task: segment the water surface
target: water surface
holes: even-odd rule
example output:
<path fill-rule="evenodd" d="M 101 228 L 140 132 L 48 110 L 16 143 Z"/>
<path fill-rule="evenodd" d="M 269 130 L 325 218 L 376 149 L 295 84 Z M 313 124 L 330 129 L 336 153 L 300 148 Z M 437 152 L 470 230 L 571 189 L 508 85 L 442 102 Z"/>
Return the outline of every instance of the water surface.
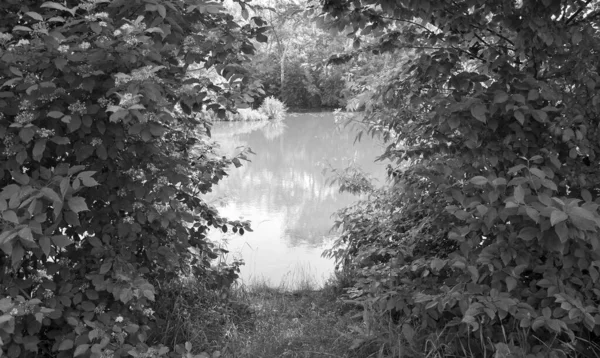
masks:
<path fill-rule="evenodd" d="M 243 236 L 213 232 L 213 238 L 225 243 L 232 257 L 241 258 L 246 262 L 241 271 L 241 279 L 246 283 L 265 280 L 272 285 L 286 284 L 291 285 L 305 277 L 311 278 L 319 285 L 333 272 L 333 261 L 320 257 L 324 249 L 328 248 L 336 233 L 331 231 L 334 221 L 332 213 L 358 199 L 352 195 L 338 192 L 338 188 L 327 183 L 330 173 L 323 174 L 323 168 L 343 168 L 349 165 L 356 165 L 374 176 L 381 183 L 384 179 L 384 164 L 374 159 L 384 151 L 376 141 L 365 137 L 355 144 L 356 129 L 336 122 L 332 113 L 289 115 L 282 123 L 260 122 L 217 122 L 213 128 L 213 139 L 219 143 L 223 154 L 229 155 L 238 152 L 240 146 L 248 146 L 257 154 L 250 157 L 251 161 L 236 169 L 231 169 L 229 174 L 206 199 L 219 209 L 221 214 L 232 219 L 251 220 L 253 232 L 247 232 Z"/>

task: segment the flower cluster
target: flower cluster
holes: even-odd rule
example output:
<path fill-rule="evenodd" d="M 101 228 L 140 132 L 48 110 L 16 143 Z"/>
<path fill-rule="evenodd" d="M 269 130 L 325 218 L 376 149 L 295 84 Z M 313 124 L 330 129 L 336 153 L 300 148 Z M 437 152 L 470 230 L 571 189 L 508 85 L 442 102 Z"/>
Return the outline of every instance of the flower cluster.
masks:
<path fill-rule="evenodd" d="M 152 308 L 144 308 L 142 312 L 144 316 L 148 317 L 152 317 L 155 312 L 154 312 Z"/>
<path fill-rule="evenodd" d="M 44 294 L 42 294 L 45 299 L 49 299 L 53 297 L 54 297 L 54 292 L 51 290 L 47 289 L 42 293 Z"/>
<path fill-rule="evenodd" d="M 146 177 L 144 171 L 140 169 L 134 169 L 132 168 L 124 172 L 127 175 L 133 179 L 137 181 L 145 181 L 146 179 Z"/>
<path fill-rule="evenodd" d="M 86 0 L 81 4 L 78 7 L 88 12 L 92 11 L 99 3 L 106 2 L 102 0 Z"/>
<path fill-rule="evenodd" d="M 31 123 L 35 118 L 35 116 L 33 112 L 27 111 L 23 111 L 18 114 L 15 118 L 15 122 L 24 125 Z"/>
<path fill-rule="evenodd" d="M 39 128 L 36 132 L 39 137 L 42 138 L 48 138 L 54 136 L 55 134 L 54 130 L 47 129 L 43 128 Z"/>
<path fill-rule="evenodd" d="M 82 78 L 88 77 L 94 73 L 94 68 L 89 64 L 85 64 L 83 65 L 77 66 L 77 72 Z"/>
<path fill-rule="evenodd" d="M 150 172 L 155 173 L 158 171 L 158 167 L 157 169 L 156 166 L 152 163 L 148 163 L 147 168 Z"/>
<path fill-rule="evenodd" d="M 104 303 L 100 303 L 99 305 L 95 307 L 94 312 L 97 314 L 101 314 L 105 312 L 106 306 Z"/>
<path fill-rule="evenodd" d="M 120 197 L 125 197 L 127 194 L 127 190 L 124 188 L 122 188 L 117 191 L 117 195 Z"/>
<path fill-rule="evenodd" d="M 92 139 L 90 144 L 95 147 L 102 144 L 103 143 L 102 139 L 98 138 L 99 137 L 96 137 L 92 138 Z"/>
<path fill-rule="evenodd" d="M 85 16 L 85 19 L 88 21 L 109 20 L 109 16 L 108 13 L 104 12 L 98 12 L 100 13 L 89 14 Z"/>
<path fill-rule="evenodd" d="M 90 48 L 90 46 L 91 46 L 89 42 L 83 41 L 85 42 L 80 43 L 78 47 L 82 50 L 86 50 Z"/>
<path fill-rule="evenodd" d="M 110 104 L 111 104 L 111 100 L 110 100 L 105 97 L 100 97 L 97 102 L 100 107 L 105 108 Z"/>
<path fill-rule="evenodd" d="M 60 45 L 57 49 L 59 52 L 64 53 L 68 53 L 70 48 L 68 45 Z"/>
<path fill-rule="evenodd" d="M 128 224 L 133 224 L 134 222 L 134 221 L 133 217 L 129 216 L 127 216 L 123 218 L 123 221 Z"/>
<path fill-rule="evenodd" d="M 139 103 L 139 96 L 135 96 L 131 93 L 126 93 L 123 95 L 121 95 L 119 106 L 126 108 L 130 107 L 138 103 Z"/>
<path fill-rule="evenodd" d="M 54 93 L 39 95 L 38 100 L 45 102 L 51 102 L 55 100 L 65 94 L 67 92 L 62 88 L 57 88 L 52 92 Z"/>
<path fill-rule="evenodd" d="M 167 204 L 164 204 L 157 203 L 153 204 L 154 209 L 160 214 L 166 213 L 169 208 L 168 208 Z"/>
<path fill-rule="evenodd" d="M 140 210 L 144 209 L 144 204 L 140 202 L 134 202 L 133 207 L 134 210 Z"/>
<path fill-rule="evenodd" d="M 77 113 L 81 115 L 83 115 L 87 113 L 87 108 L 84 103 L 80 102 L 82 101 L 77 100 L 77 101 L 69 105 L 68 109 L 73 113 Z"/>
<path fill-rule="evenodd" d="M 19 108 L 22 112 L 23 111 L 27 110 L 31 108 L 31 101 L 30 101 L 26 99 L 24 100 L 22 100 L 19 104 Z"/>
<path fill-rule="evenodd" d="M 149 65 L 132 71 L 131 78 L 131 80 L 139 81 L 143 81 L 149 79 L 155 78 L 155 72 L 157 71 L 156 66 L 153 66 Z"/>
<path fill-rule="evenodd" d="M 5 45 L 14 37 L 10 34 L 6 33 L 1 33 L 0 31 L 0 45 Z"/>
<path fill-rule="evenodd" d="M 32 28 L 35 34 L 48 34 L 48 27 L 46 23 L 44 22 L 38 22 L 33 25 Z"/>

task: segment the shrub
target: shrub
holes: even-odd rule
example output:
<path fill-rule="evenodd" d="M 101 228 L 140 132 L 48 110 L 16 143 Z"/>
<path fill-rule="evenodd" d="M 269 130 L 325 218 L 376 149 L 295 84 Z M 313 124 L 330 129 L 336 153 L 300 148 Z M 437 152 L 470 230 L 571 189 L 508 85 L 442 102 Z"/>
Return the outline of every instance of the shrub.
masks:
<path fill-rule="evenodd" d="M 260 112 L 267 116 L 269 120 L 273 120 L 278 121 L 283 120 L 287 112 L 287 108 L 285 104 L 279 100 L 273 97 L 268 97 L 264 99 L 264 100 L 259 109 L 259 113 Z"/>
<path fill-rule="evenodd" d="M 397 316 L 404 339 L 425 344 L 415 333 L 438 335 L 437 346 L 445 349 L 430 355 L 462 356 L 529 357 L 599 356 L 600 329 L 600 197 L 600 148 L 597 144 L 600 113 L 597 9 L 575 1 L 510 1 L 436 2 L 435 6 L 392 4 L 378 0 L 369 2 L 373 7 L 381 6 L 385 15 L 400 14 L 392 25 L 395 33 L 370 42 L 367 48 L 372 53 L 390 52 L 393 59 L 383 70 L 368 76 L 358 101 L 371 131 L 389 142 L 381 158 L 398 164 L 409 160 L 411 167 L 397 174 L 394 186 L 343 212 L 340 219 L 343 229 L 337 254 L 342 263 L 359 274 L 352 298 Z M 336 1 L 324 5 L 333 25 L 343 29 L 352 15 L 352 32 L 386 26 L 384 22 L 363 22 L 377 17 L 364 7 Z"/>
<path fill-rule="evenodd" d="M 146 355 L 150 338 L 163 328 L 153 324 L 152 311 L 158 312 L 155 297 L 164 293 L 157 286 L 189 274 L 218 287 L 229 282 L 211 268 L 211 261 L 219 254 L 206 237 L 210 228 L 241 233 L 248 229 L 248 223 L 223 219 L 201 196 L 221 180 L 232 164 L 239 166 L 245 155 L 229 159 L 217 155 L 209 139 L 210 123 L 191 114 L 205 107 L 223 117 L 236 99 L 257 95 L 250 83 L 244 93 L 186 72 L 186 67 L 197 62 L 208 63 L 228 76 L 244 77 L 241 65 L 248 59 L 236 49 L 248 54 L 254 52 L 250 39 L 265 32 L 260 18 L 240 29 L 219 4 L 203 5 L 178 0 L 134 1 L 79 1 L 43 2 L 35 0 L 0 0 L 0 211 L 2 230 L 0 234 L 0 354 L 12 357 L 85 357 Z M 199 26 L 209 32 L 226 33 L 232 36 L 206 38 L 205 32 L 197 33 Z M 166 355 L 170 348 L 159 347 L 160 355 Z"/>

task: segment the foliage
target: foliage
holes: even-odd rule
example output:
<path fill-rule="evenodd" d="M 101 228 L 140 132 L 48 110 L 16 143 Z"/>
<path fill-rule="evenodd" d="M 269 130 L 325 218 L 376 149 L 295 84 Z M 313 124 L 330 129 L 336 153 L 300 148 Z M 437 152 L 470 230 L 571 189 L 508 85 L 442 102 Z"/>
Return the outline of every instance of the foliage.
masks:
<path fill-rule="evenodd" d="M 270 120 L 279 121 L 283 120 L 287 112 L 287 108 L 285 104 L 279 100 L 273 97 L 266 97 L 263 101 L 258 111 L 266 116 Z"/>
<path fill-rule="evenodd" d="M 0 2 L 0 211 L 2 216 L 0 242 L 0 352 L 10 357 L 134 356 L 167 355 L 168 346 L 147 347 L 157 342 L 148 339 L 163 330 L 153 315 L 164 316 L 155 303 L 161 284 L 183 276 L 192 276 L 225 288 L 232 277 L 214 271 L 210 263 L 220 252 L 205 238 L 210 228 L 242 233 L 250 228 L 246 222 L 225 220 L 200 197 L 222 178 L 231 164 L 239 167 L 246 154 L 230 159 L 217 155 L 209 139 L 210 123 L 191 112 L 208 109 L 222 116 L 236 104 L 260 93 L 256 83 L 245 78 L 243 65 L 254 50 L 250 38 L 265 39 L 262 19 L 252 17 L 250 25 L 238 26 L 219 3 L 176 0 L 136 0 L 43 2 L 32 0 L 7 0 Z M 185 72 L 189 66 L 199 63 L 216 70 L 224 82 Z M 192 356 L 190 344 L 171 354 Z"/>
<path fill-rule="evenodd" d="M 265 96 L 272 96 L 280 99 L 292 108 L 305 109 L 326 107 L 333 108 L 338 108 L 345 105 L 343 93 L 345 86 L 345 82 L 342 75 L 348 66 L 339 66 L 328 65 L 326 60 L 330 56 L 332 51 L 342 51 L 347 41 L 344 36 L 336 35 L 318 27 L 304 12 L 304 5 L 302 1 L 286 0 L 288 1 L 266 1 L 259 5 L 254 5 L 254 10 L 264 18 L 271 27 L 269 31 L 271 41 L 263 45 L 257 45 L 257 55 L 252 58 L 251 71 L 255 77 L 260 78 L 264 86 Z"/>
<path fill-rule="evenodd" d="M 529 357 L 599 355 L 596 343 L 600 335 L 600 268 L 599 159 L 598 130 L 600 109 L 598 61 L 600 10 L 597 3 L 571 0 L 524 1 L 500 0 L 389 2 L 375 0 L 347 1 L 330 0 L 319 3 L 323 21 L 355 38 L 355 51 L 339 58 L 342 62 L 365 53 L 387 53 L 399 60 L 360 80 L 364 89 L 355 100 L 356 107 L 365 109 L 364 119 L 373 135 L 381 135 L 389 144 L 382 156 L 398 164 L 409 162 L 409 169 L 394 170 L 394 185 L 341 212 L 340 224 L 344 231 L 337 249 L 331 253 L 360 276 L 350 296 L 396 317 L 404 340 L 426 346 L 414 332 L 438 334 L 438 355 L 479 357 L 494 353 L 496 357 Z"/>

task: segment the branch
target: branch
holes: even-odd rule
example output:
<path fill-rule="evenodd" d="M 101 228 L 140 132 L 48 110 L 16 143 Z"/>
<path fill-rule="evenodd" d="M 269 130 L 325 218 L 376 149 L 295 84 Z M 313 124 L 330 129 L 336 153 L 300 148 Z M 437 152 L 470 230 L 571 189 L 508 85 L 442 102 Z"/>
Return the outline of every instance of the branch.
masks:
<path fill-rule="evenodd" d="M 573 20 L 590 4 L 592 0 L 588 0 L 585 4 L 585 5 L 581 7 L 566 21 L 565 25 L 567 25 Z"/>

